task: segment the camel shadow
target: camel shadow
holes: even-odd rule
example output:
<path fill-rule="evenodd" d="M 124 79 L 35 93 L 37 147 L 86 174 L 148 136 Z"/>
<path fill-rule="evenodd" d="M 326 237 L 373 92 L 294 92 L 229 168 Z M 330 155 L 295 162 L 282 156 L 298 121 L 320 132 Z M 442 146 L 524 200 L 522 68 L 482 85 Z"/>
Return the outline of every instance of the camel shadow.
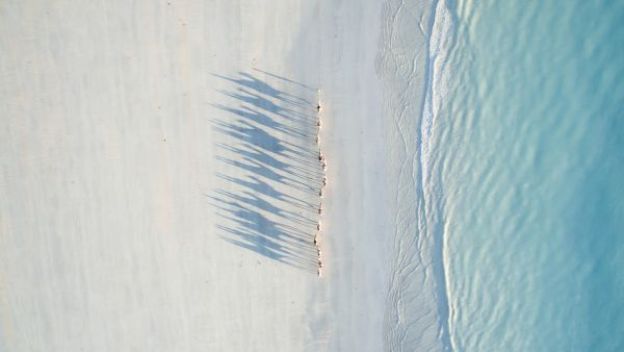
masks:
<path fill-rule="evenodd" d="M 256 70 L 259 74 L 240 72 L 233 76 L 213 75 L 222 80 L 229 89 L 220 91 L 225 103 L 212 105 L 226 114 L 219 114 L 224 118 L 212 120 L 217 136 L 217 159 L 220 163 L 219 170 L 216 175 L 223 186 L 207 196 L 221 220 L 217 226 L 220 237 L 232 244 L 276 261 L 315 273 L 319 262 L 314 240 L 318 227 L 322 173 L 317 140 L 318 128 L 316 110 L 315 91 L 304 85 L 268 72 Z M 265 80 L 260 80 L 259 75 L 264 76 Z"/>

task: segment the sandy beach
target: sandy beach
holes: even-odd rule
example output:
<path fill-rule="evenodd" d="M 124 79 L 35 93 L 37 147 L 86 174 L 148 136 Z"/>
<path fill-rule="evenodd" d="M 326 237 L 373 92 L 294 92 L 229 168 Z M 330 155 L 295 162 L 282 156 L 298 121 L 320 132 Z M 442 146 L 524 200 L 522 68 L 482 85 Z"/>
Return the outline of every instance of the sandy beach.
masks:
<path fill-rule="evenodd" d="M 419 112 L 424 96 L 425 67 L 428 30 L 415 35 L 409 22 L 428 24 L 432 10 L 421 4 L 405 6 L 393 1 L 224 1 L 114 1 L 79 4 L 68 1 L 11 1 L 0 4 L 0 101 L 2 107 L 0 209 L 0 351 L 322 351 L 443 350 L 444 318 L 440 313 L 440 282 L 429 279 L 442 267 L 431 236 L 416 244 L 410 234 L 418 227 L 417 183 L 413 180 L 413 157 L 420 143 L 420 121 L 404 117 Z"/>

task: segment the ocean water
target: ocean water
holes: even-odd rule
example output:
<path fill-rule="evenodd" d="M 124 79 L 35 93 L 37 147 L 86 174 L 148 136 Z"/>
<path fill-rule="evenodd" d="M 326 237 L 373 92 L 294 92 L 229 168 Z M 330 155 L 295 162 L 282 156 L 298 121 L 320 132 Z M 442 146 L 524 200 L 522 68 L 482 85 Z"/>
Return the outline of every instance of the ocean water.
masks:
<path fill-rule="evenodd" d="M 443 1 L 438 11 L 429 39 L 429 75 L 421 124 L 422 140 L 420 153 L 425 197 L 438 209 L 437 221 L 426 225 L 439 227 L 440 255 L 443 266 L 445 297 L 438 297 L 445 315 L 440 318 L 448 339 L 446 348 L 458 351 L 624 351 L 624 1 L 569 0 L 565 1 Z"/>

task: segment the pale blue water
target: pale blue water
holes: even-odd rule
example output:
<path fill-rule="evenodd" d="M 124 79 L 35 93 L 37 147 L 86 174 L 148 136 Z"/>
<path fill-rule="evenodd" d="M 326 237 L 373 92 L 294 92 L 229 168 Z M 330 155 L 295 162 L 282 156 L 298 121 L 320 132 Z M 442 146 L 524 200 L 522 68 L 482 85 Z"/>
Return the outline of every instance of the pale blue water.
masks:
<path fill-rule="evenodd" d="M 439 176 L 444 213 L 444 255 L 449 307 L 449 331 L 453 349 L 457 351 L 624 351 L 624 1 L 528 1 L 460 0 L 449 6 L 453 19 L 452 40 L 445 73 L 449 85 L 441 109 L 435 118 L 433 173 Z"/>

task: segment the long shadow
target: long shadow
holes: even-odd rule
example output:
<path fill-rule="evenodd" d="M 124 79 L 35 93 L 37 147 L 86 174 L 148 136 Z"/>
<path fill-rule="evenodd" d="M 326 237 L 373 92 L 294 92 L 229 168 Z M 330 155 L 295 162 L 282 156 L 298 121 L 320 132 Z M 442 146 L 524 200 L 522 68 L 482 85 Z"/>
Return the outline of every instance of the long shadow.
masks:
<path fill-rule="evenodd" d="M 227 89 L 219 91 L 224 102 L 211 105 L 221 111 L 222 118 L 213 120 L 214 129 L 217 133 L 217 159 L 222 163 L 216 176 L 222 181 L 222 187 L 208 196 L 220 220 L 217 226 L 220 235 L 225 241 L 273 260 L 311 272 L 316 272 L 318 263 L 317 253 L 314 241 L 318 226 L 322 174 L 317 141 L 318 127 L 316 111 L 317 105 L 315 91 L 304 85 L 271 73 L 256 70 L 257 74 L 240 72 L 233 76 L 213 75 L 223 81 Z"/>

